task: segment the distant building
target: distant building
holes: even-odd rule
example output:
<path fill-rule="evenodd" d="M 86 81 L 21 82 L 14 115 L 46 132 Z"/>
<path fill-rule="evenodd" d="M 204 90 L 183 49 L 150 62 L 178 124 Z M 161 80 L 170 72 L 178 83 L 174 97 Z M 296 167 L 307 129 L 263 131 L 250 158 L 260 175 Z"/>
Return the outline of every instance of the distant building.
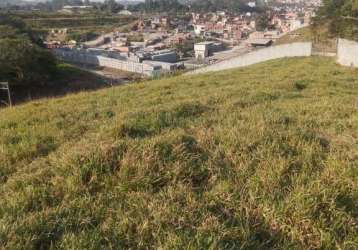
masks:
<path fill-rule="evenodd" d="M 206 30 L 205 25 L 195 25 L 194 27 L 194 31 L 196 35 L 202 35 L 205 31 Z"/>
<path fill-rule="evenodd" d="M 215 42 L 207 41 L 208 42 L 203 42 L 197 43 L 194 45 L 195 57 L 197 59 L 204 59 L 210 56 L 215 52 L 217 52 L 223 49 L 223 45 L 224 44 Z"/>
<path fill-rule="evenodd" d="M 66 5 L 62 8 L 61 12 L 68 13 L 80 12 L 88 10 L 93 9 L 93 6 L 87 5 L 78 5 L 80 6 L 74 5 Z"/>
<path fill-rule="evenodd" d="M 264 38 L 272 39 L 276 39 L 279 38 L 280 32 L 277 30 L 269 30 L 271 31 L 266 31 L 264 34 Z"/>
<path fill-rule="evenodd" d="M 156 61 L 171 63 L 173 63 L 177 62 L 178 58 L 176 52 L 173 50 L 157 50 L 159 51 L 155 51 L 151 52 L 151 60 Z"/>
<path fill-rule="evenodd" d="M 209 48 L 212 43 L 213 42 L 202 42 L 194 45 L 195 57 L 197 59 L 203 59 L 209 56 Z"/>
<path fill-rule="evenodd" d="M 149 65 L 150 65 L 154 66 L 159 67 L 164 70 L 167 71 L 173 72 L 179 69 L 185 68 L 184 67 L 183 63 L 174 63 L 162 62 L 156 61 L 144 60 L 142 63 Z"/>
<path fill-rule="evenodd" d="M 272 39 L 258 38 L 254 39 L 249 39 L 247 43 L 251 45 L 253 47 L 268 47 L 272 45 L 273 41 Z"/>
<path fill-rule="evenodd" d="M 99 36 L 97 39 L 90 41 L 88 41 L 83 44 L 86 47 L 91 48 L 100 46 L 110 42 L 112 38 L 110 35 L 101 35 L 103 36 Z"/>
<path fill-rule="evenodd" d="M 256 2 L 252 1 L 253 2 L 248 2 L 247 5 L 252 8 L 256 7 Z"/>
<path fill-rule="evenodd" d="M 299 19 L 293 19 L 295 20 L 291 20 L 290 23 L 290 31 L 296 30 L 303 27 L 304 25 L 304 24 L 303 20 Z"/>
<path fill-rule="evenodd" d="M 52 29 L 50 32 L 51 34 L 58 35 L 58 34 L 65 35 L 67 34 L 68 30 L 69 29 L 66 28 L 62 29 Z"/>
<path fill-rule="evenodd" d="M 122 57 L 114 52 L 109 52 L 97 50 L 89 50 L 91 51 L 80 49 L 54 49 L 52 50 L 56 57 L 68 62 L 85 64 L 111 68 L 127 71 L 133 72 L 149 76 L 155 76 L 159 75 L 163 70 L 162 66 L 158 65 L 142 63 L 134 62 L 126 59 L 128 58 Z M 108 55 L 107 53 L 112 53 Z"/>
<path fill-rule="evenodd" d="M 131 50 L 129 46 L 112 46 L 114 50 L 125 53 L 129 53 Z"/>
<path fill-rule="evenodd" d="M 136 62 L 142 62 L 145 60 L 155 61 L 160 62 L 172 63 L 176 63 L 178 58 L 178 57 L 175 51 L 166 49 L 164 50 L 151 51 L 147 51 L 143 49 L 139 49 L 139 50 L 129 54 L 129 60 Z"/>
<path fill-rule="evenodd" d="M 121 11 L 117 13 L 120 15 L 124 15 L 129 16 L 133 15 L 132 12 L 131 12 L 127 10 L 121 10 Z"/>

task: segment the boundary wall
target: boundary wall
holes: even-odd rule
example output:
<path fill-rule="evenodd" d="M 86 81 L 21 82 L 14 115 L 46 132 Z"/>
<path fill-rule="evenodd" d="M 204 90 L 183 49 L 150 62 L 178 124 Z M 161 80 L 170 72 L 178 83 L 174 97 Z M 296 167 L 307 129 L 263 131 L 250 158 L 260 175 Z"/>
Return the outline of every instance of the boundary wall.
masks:
<path fill-rule="evenodd" d="M 227 60 L 211 65 L 203 67 L 187 73 L 188 75 L 193 74 L 197 74 L 202 73 L 219 71 L 247 66 L 254 64 L 271 60 L 276 59 L 290 57 L 306 57 L 314 55 L 326 56 L 331 57 L 336 57 L 336 62 L 341 65 L 346 66 L 354 67 L 358 67 L 358 42 L 356 42 L 344 39 L 338 39 L 337 48 L 337 53 L 313 53 L 313 47 L 311 42 L 303 42 L 287 44 L 269 47 L 258 50 Z"/>
<path fill-rule="evenodd" d="M 56 57 L 68 62 L 100 66 L 112 68 L 141 74 L 149 76 L 154 76 L 161 73 L 161 67 L 156 67 L 152 65 L 141 63 L 120 60 L 91 54 L 88 52 L 80 50 L 58 49 L 53 50 Z"/>
<path fill-rule="evenodd" d="M 347 66 L 354 67 L 358 67 L 358 42 L 356 42 L 344 39 L 340 39 L 338 40 L 337 53 L 337 62 L 342 65 Z"/>
<path fill-rule="evenodd" d="M 261 49 L 227 60 L 205 67 L 198 69 L 188 73 L 189 74 L 193 74 L 209 72 L 218 71 L 240 67 L 248 66 L 254 64 L 270 60 L 282 58 L 287 57 L 300 57 L 311 56 L 312 52 L 312 42 L 303 42 L 301 43 L 294 43 L 275 46 L 270 47 Z"/>
<path fill-rule="evenodd" d="M 233 58 L 211 65 L 203 67 L 187 73 L 189 75 L 202 73 L 219 71 L 247 66 L 275 59 L 291 57 L 305 57 L 312 56 L 312 42 L 299 42 L 297 43 L 285 44 L 261 49 Z M 155 76 L 160 75 L 161 68 L 152 64 L 140 63 L 129 61 L 125 61 L 92 54 L 86 51 L 81 50 L 55 49 L 53 54 L 65 61 L 76 63 L 80 63 L 108 67 L 141 74 L 149 76 Z M 345 66 L 358 67 L 358 42 L 351 41 L 344 39 L 339 39 L 337 45 L 337 50 L 336 59 L 338 64 Z M 325 56 L 331 56 L 333 55 L 328 55 L 322 54 Z"/>

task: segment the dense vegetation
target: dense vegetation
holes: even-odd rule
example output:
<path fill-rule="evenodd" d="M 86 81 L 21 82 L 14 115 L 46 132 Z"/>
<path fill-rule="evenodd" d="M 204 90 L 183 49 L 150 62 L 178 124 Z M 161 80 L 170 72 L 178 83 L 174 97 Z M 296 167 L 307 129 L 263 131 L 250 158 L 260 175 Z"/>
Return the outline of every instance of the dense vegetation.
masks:
<path fill-rule="evenodd" d="M 188 11 L 205 12 L 214 11 L 245 12 L 249 11 L 253 12 L 260 11 L 264 6 L 263 4 L 259 4 L 258 7 L 251 8 L 247 4 L 248 1 L 244 0 L 191 0 L 187 1 L 171 0 L 145 0 L 144 2 L 133 6 L 129 6 L 130 9 L 134 11 L 157 12 L 173 12 Z M 263 3 L 263 1 L 258 1 L 259 3 Z"/>
<path fill-rule="evenodd" d="M 66 34 L 60 37 L 51 37 L 52 39 L 62 41 L 74 40 L 78 42 L 83 42 L 93 40 L 102 34 L 111 32 L 114 30 L 122 30 L 130 28 L 136 20 L 136 17 L 130 16 L 122 16 L 105 12 L 97 12 L 81 14 L 77 13 L 67 14 L 52 12 L 43 12 L 23 11 L 21 12 L 11 12 L 11 15 L 23 20 L 27 25 L 43 39 L 47 39 L 49 33 L 54 29 L 66 29 Z"/>
<path fill-rule="evenodd" d="M 82 16 L 74 15 L 69 15 L 62 17 L 53 16 L 49 17 L 39 18 L 25 18 L 26 22 L 27 20 L 31 26 L 37 28 L 67 28 L 72 29 L 70 28 L 89 27 L 94 27 L 98 26 L 104 28 L 107 26 L 120 26 L 126 24 L 136 19 L 132 17 L 114 16 L 110 16 L 102 14 L 98 14 L 96 15 L 80 15 Z"/>
<path fill-rule="evenodd" d="M 56 67 L 56 63 L 52 54 L 41 47 L 42 42 L 38 35 L 29 28 L 21 19 L 5 14 L 0 14 L 0 81 L 7 81 L 13 84 L 17 84 L 26 85 L 35 83 L 37 84 L 41 84 L 47 81 L 55 71 Z"/>
<path fill-rule="evenodd" d="M 88 72 L 84 72 L 68 65 L 58 64 L 52 53 L 43 47 L 43 40 L 46 36 L 47 32 L 41 33 L 34 29 L 34 25 L 21 15 L 13 15 L 0 13 L 0 81 L 10 82 L 13 103 L 18 103 L 27 100 L 47 96 L 62 95 L 69 92 L 87 89 L 97 89 L 104 86 L 104 80 Z M 89 39 L 98 35 L 89 31 L 84 34 L 79 31 L 76 30 L 69 32 L 68 39 Z M 9 99 L 4 91 L 0 91 L 0 107 Z"/>
<path fill-rule="evenodd" d="M 128 6 L 131 11 L 152 12 L 167 12 L 176 13 L 186 11 L 188 10 L 187 6 L 181 3 L 177 0 L 146 0 L 142 3 L 135 5 Z"/>
<path fill-rule="evenodd" d="M 330 33 L 336 36 L 356 40 L 358 41 L 358 0 L 323 0 L 323 6 L 320 8 L 316 22 L 318 25 L 324 23 L 329 23 L 330 30 L 329 28 Z"/>
<path fill-rule="evenodd" d="M 277 60 L 246 68 L 204 75 L 176 77 L 31 103 L 10 109 L 0 109 L 0 246 L 6 249 L 47 249 L 51 248 L 74 249 L 273 249 L 356 249 L 358 245 L 358 171 L 358 114 L 355 102 L 358 95 L 358 70 L 337 66 L 330 58 L 309 58 Z"/>
<path fill-rule="evenodd" d="M 192 0 L 191 2 L 190 0 L 190 5 L 191 9 L 198 11 L 206 12 L 209 11 L 220 11 L 225 10 L 231 12 L 239 12 L 237 11 L 246 12 L 254 12 L 258 11 L 264 7 L 264 1 L 256 1 L 257 5 L 257 7 L 251 8 L 246 4 L 250 1 L 244 0 Z"/>
<path fill-rule="evenodd" d="M 287 43 L 301 41 L 312 41 L 316 44 L 320 44 L 327 47 L 328 51 L 335 51 L 337 38 L 343 38 L 358 41 L 358 0 L 325 0 L 317 12 L 317 16 L 312 20 L 312 24 L 308 27 L 303 28 L 292 32 L 282 37 L 276 41 L 276 44 Z"/>
<path fill-rule="evenodd" d="M 116 0 L 104 0 L 103 3 L 99 2 L 95 2 L 88 0 L 83 0 L 85 1 L 79 0 L 53 0 L 49 1 L 46 1 L 38 3 L 36 7 L 42 10 L 47 10 L 54 11 L 62 9 L 64 6 L 69 5 L 79 6 L 84 5 L 88 6 L 91 5 L 93 6 L 95 10 L 105 11 L 108 12 L 112 13 L 116 13 L 124 8 L 124 6 L 116 2 Z"/>

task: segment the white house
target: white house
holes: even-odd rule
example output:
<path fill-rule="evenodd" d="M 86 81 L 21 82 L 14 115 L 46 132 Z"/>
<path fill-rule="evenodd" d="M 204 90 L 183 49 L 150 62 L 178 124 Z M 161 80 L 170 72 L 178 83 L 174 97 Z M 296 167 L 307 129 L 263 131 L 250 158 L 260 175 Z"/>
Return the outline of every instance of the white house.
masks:
<path fill-rule="evenodd" d="M 194 27 L 194 31 L 196 35 L 202 35 L 205 31 L 205 25 L 195 25 Z"/>

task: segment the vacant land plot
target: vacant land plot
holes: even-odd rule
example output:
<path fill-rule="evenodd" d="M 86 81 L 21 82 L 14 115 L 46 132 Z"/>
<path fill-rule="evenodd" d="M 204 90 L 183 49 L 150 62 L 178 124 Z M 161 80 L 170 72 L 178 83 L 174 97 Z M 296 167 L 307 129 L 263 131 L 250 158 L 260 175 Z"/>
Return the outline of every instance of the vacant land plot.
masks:
<path fill-rule="evenodd" d="M 45 13 L 47 12 L 37 14 L 32 12 L 26 12 L 22 13 L 16 13 L 16 15 L 25 21 L 27 25 L 36 31 L 36 32 L 44 34 L 44 38 L 51 30 L 63 29 L 67 29 L 67 33 L 64 35 L 56 35 L 56 37 L 49 37 L 53 39 L 62 41 L 67 40 L 75 40 L 81 42 L 94 39 L 98 36 L 116 30 L 130 30 L 130 29 L 137 18 L 133 16 L 110 15 L 91 13 L 93 14 L 75 14 Z"/>

